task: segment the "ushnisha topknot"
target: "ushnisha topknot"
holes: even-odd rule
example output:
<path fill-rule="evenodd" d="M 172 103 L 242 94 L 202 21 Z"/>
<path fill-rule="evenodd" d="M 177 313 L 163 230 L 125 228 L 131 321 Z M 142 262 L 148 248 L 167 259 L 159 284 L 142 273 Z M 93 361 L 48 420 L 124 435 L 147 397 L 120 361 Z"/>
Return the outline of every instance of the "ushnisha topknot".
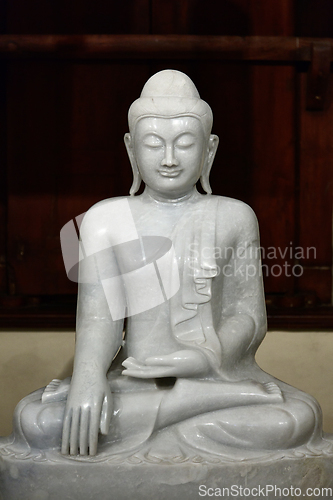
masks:
<path fill-rule="evenodd" d="M 136 123 L 141 119 L 145 117 L 166 117 L 193 116 L 197 118 L 201 121 L 206 137 L 210 134 L 213 122 L 213 116 L 211 108 L 206 102 L 202 100 L 192 80 L 185 74 L 176 70 L 164 70 L 155 74 L 147 81 L 142 90 L 140 98 L 133 102 L 129 110 L 128 117 L 130 134 L 134 134 Z"/>

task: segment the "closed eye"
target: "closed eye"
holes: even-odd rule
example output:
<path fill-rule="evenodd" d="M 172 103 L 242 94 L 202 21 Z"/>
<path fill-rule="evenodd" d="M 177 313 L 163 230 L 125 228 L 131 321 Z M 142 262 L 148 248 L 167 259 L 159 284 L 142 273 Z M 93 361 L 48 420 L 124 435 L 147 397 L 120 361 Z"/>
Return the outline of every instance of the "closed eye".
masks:
<path fill-rule="evenodd" d="M 180 149 L 188 149 L 195 145 L 195 139 L 192 134 L 186 133 L 185 134 L 181 134 L 176 141 L 175 146 Z"/>
<path fill-rule="evenodd" d="M 145 146 L 149 148 L 155 149 L 163 147 L 163 144 L 153 143 L 144 143 Z"/>
<path fill-rule="evenodd" d="M 183 142 L 185 143 L 180 142 L 182 143 L 177 143 L 176 146 L 178 149 L 188 149 L 195 145 L 195 143 L 194 142 L 188 143 Z"/>
<path fill-rule="evenodd" d="M 149 135 L 145 137 L 143 141 L 143 145 L 148 147 L 151 148 L 158 148 L 163 147 L 163 142 L 158 136 L 154 135 Z"/>

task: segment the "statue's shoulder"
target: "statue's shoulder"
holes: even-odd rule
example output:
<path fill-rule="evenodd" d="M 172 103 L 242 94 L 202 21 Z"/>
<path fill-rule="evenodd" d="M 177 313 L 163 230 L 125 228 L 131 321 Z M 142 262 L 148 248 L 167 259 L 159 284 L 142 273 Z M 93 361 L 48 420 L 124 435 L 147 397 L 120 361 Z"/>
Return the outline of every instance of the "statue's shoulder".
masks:
<path fill-rule="evenodd" d="M 238 220 L 246 220 L 250 222 L 257 219 L 255 213 L 251 207 L 243 201 L 227 197 L 221 196 L 211 196 L 216 199 L 218 208 L 218 212 L 224 215 L 228 214 L 234 218 L 234 217 Z"/>
<path fill-rule="evenodd" d="M 127 208 L 129 212 L 129 196 L 122 196 L 120 197 L 115 197 L 103 200 L 98 202 L 88 209 L 88 210 L 84 215 L 80 230 L 80 232 L 84 231 L 93 232 L 97 233 L 98 232 L 105 227 L 107 221 L 108 221 L 112 218 L 117 217 L 117 214 L 122 215 Z"/>
<path fill-rule="evenodd" d="M 258 233 L 258 221 L 255 213 L 251 207 L 242 201 L 224 196 L 215 196 L 217 205 L 217 220 L 223 225 L 230 223 L 233 228 L 237 228 L 238 232 L 243 234 Z"/>

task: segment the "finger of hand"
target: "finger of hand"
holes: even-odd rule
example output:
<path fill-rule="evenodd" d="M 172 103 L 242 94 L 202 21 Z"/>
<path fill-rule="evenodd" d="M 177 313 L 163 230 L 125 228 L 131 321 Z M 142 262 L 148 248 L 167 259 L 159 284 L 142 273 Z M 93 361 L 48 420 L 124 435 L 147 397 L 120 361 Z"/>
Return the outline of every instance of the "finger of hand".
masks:
<path fill-rule="evenodd" d="M 147 367 L 144 371 L 127 369 L 122 372 L 123 375 L 125 375 L 138 378 L 145 378 L 143 379 L 152 378 L 156 378 L 168 376 L 172 376 L 172 367 L 164 367 L 150 366 L 152 367 Z"/>
<path fill-rule="evenodd" d="M 134 369 L 129 368 L 122 371 L 122 375 L 124 375 L 137 378 L 151 378 L 150 371 L 146 370 Z"/>
<path fill-rule="evenodd" d="M 62 443 L 61 453 L 65 455 L 69 455 L 69 441 L 71 425 L 72 417 L 72 409 L 71 409 L 67 412 L 66 412 L 63 424 Z"/>
<path fill-rule="evenodd" d="M 108 434 L 109 430 L 110 423 L 112 415 L 112 411 L 110 403 L 108 400 L 107 394 L 106 396 L 105 394 L 102 406 L 101 416 L 100 423 L 100 430 L 101 434 L 106 435 Z"/>
<path fill-rule="evenodd" d="M 89 408 L 82 409 L 81 414 L 80 424 L 79 435 L 79 451 L 80 455 L 87 455 L 88 453 L 88 436 L 89 428 L 90 412 L 90 408 L 88 407 Z"/>
<path fill-rule="evenodd" d="M 77 455 L 78 453 L 79 436 L 80 420 L 81 408 L 75 408 L 73 411 L 72 418 L 70 434 L 70 455 Z"/>
<path fill-rule="evenodd" d="M 98 434 L 100 422 L 101 414 L 101 403 L 96 405 L 95 405 L 91 409 L 90 419 L 89 432 L 89 455 L 96 455 L 97 451 L 98 438 Z"/>
<path fill-rule="evenodd" d="M 132 358 L 128 358 L 124 361 L 123 361 L 122 365 L 127 368 L 135 367 L 140 368 L 142 365 L 142 363 L 138 362 L 136 359 Z"/>

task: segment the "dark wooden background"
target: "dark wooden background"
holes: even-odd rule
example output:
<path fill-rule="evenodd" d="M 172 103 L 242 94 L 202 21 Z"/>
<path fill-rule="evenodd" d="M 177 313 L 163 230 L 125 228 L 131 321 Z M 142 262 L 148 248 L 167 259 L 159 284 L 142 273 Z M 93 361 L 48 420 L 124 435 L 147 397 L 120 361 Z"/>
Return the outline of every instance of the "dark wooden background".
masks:
<path fill-rule="evenodd" d="M 159 69 L 172 68 L 184 71 L 193 79 L 201 95 L 214 110 L 214 131 L 221 139 L 211 179 L 214 193 L 241 199 L 253 207 L 259 219 L 262 247 L 288 249 L 286 259 L 263 259 L 266 265 L 300 264 L 304 271 L 302 277 L 267 275 L 265 285 L 271 326 L 333 327 L 332 298 L 332 216 L 333 134 L 332 75 L 325 80 L 328 88 L 322 110 L 308 110 L 307 103 L 310 63 L 302 62 L 286 63 L 267 59 L 260 61 L 245 61 L 240 57 L 218 60 L 193 56 L 162 60 L 155 55 L 150 58 L 92 58 L 38 57 L 11 57 L 8 49 L 1 60 L 0 97 L 0 224 L 0 326 L 69 326 L 74 324 L 76 285 L 67 279 L 61 255 L 59 232 L 63 225 L 101 199 L 128 193 L 131 183 L 131 173 L 123 142 L 123 134 L 128 131 L 127 112 L 132 101 L 138 97 L 147 78 Z M 333 2 L 329 0 L 205 0 L 47 0 L 1 0 L 0 5 L 0 29 L 2 35 L 70 35 L 105 34 L 296 37 L 333 37 Z M 290 247 L 316 247 L 316 258 L 296 259 Z"/>

